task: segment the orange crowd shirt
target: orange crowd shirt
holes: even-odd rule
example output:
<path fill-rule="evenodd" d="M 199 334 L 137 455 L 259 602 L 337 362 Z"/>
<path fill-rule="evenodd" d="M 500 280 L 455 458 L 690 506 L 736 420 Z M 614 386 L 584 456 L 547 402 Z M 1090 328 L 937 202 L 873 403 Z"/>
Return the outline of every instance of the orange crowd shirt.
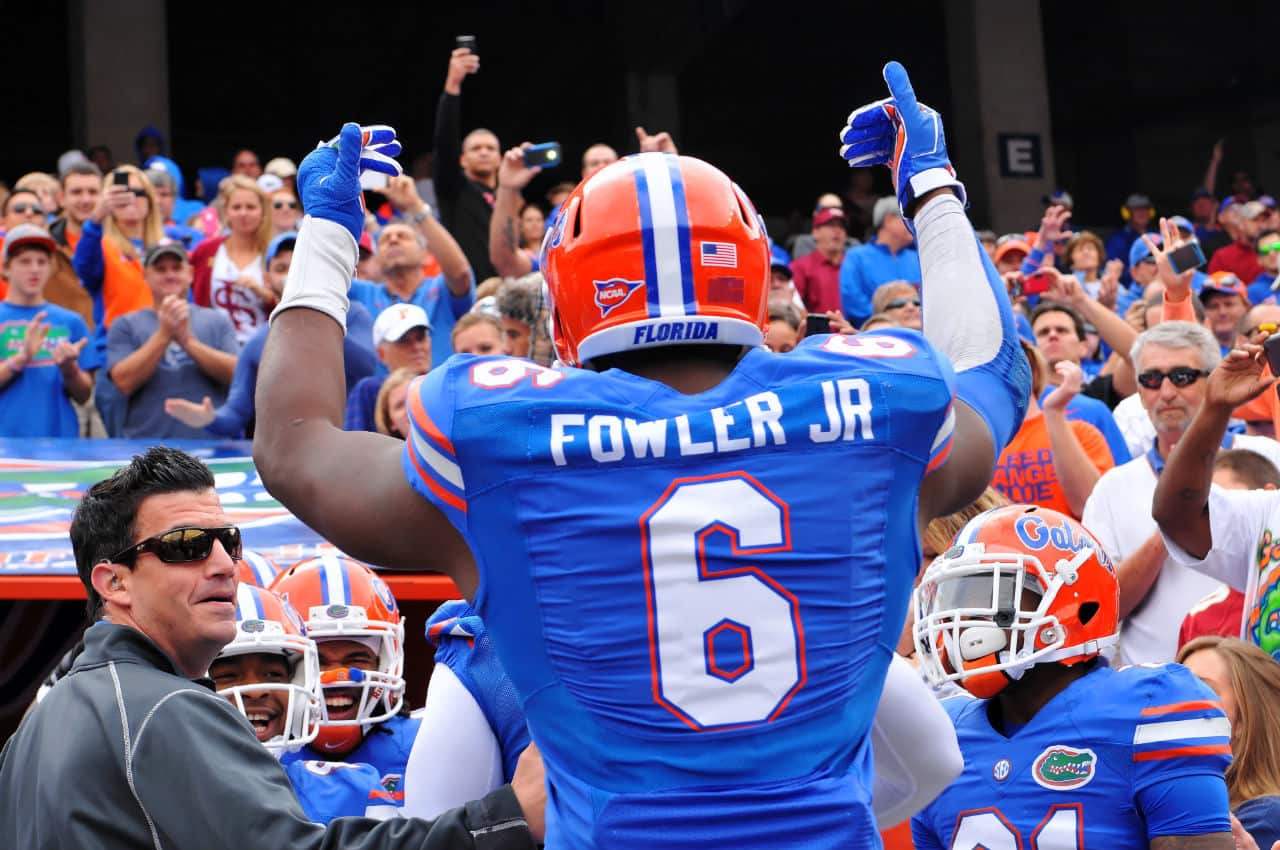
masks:
<path fill-rule="evenodd" d="M 1058 481 L 1043 412 L 1026 416 L 1022 426 L 998 458 L 992 485 L 1014 503 L 1039 505 L 1074 517 Z M 1069 420 L 1069 425 L 1090 459 L 1100 473 L 1112 468 L 1114 462 L 1105 439 L 1099 430 L 1089 423 Z"/>

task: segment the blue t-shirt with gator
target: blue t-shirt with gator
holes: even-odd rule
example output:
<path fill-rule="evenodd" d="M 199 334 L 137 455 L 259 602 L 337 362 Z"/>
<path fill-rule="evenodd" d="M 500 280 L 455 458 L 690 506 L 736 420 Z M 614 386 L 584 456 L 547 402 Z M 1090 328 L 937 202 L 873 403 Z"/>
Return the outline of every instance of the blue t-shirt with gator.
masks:
<path fill-rule="evenodd" d="M 67 392 L 60 367 L 54 363 L 53 351 L 60 341 L 75 343 L 89 334 L 84 321 L 77 313 L 49 303 L 36 306 L 20 306 L 0 301 L 0 360 L 22 350 L 29 322 L 42 311 L 46 314 L 42 321 L 49 329 L 42 347 L 21 372 L 0 389 L 0 437 L 49 437 L 72 438 L 79 436 L 78 418 Z M 84 368 L 88 345 L 80 354 L 80 364 Z"/>

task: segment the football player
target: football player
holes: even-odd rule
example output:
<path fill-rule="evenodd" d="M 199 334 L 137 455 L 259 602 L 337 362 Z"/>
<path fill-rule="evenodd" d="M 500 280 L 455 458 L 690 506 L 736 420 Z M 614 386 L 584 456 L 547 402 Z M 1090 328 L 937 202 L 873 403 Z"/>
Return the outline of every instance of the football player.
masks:
<path fill-rule="evenodd" d="M 426 638 L 436 646 L 435 661 L 417 736 L 414 741 L 405 776 L 405 812 L 414 816 L 431 818 L 454 806 L 484 795 L 512 779 L 518 758 L 530 741 L 526 720 L 513 684 L 501 666 L 483 622 L 466 600 L 444 602 L 427 621 Z M 476 796 L 472 789 L 484 789 Z"/>
<path fill-rule="evenodd" d="M 484 620 L 544 757 L 549 785 L 547 846 L 635 847 L 660 836 L 666 846 L 843 847 L 874 843 L 868 733 L 919 561 L 918 522 L 971 503 L 991 479 L 994 458 L 1021 421 L 1030 387 L 1003 284 L 974 237 L 936 112 L 918 103 L 903 67 L 885 67 L 890 97 L 854 111 L 842 135 L 850 164 L 890 166 L 904 216 L 918 235 L 924 281 L 925 333 L 898 328 L 861 336 L 818 335 L 781 357 L 763 349 L 770 264 L 767 233 L 746 194 L 722 172 L 701 160 L 656 152 L 625 158 L 590 175 L 566 200 L 542 247 L 559 371 L 507 357 L 455 357 L 414 384 L 409 394 L 414 433 L 406 444 L 342 430 L 341 342 L 348 286 L 363 218 L 359 190 L 362 132 L 354 123 L 308 156 L 298 176 L 307 217 L 261 367 L 255 458 L 266 487 L 305 523 L 354 556 L 390 568 L 434 568 L 450 574 Z"/>
<path fill-rule="evenodd" d="M 402 780 L 419 722 L 404 711 L 404 627 L 395 599 L 385 582 L 365 565 L 332 553 L 301 560 L 279 575 L 270 588 L 301 612 L 309 637 L 316 643 L 325 712 L 315 739 L 299 752 L 282 756 L 282 763 L 308 759 L 369 764 L 379 771 L 384 784 L 403 800 Z"/>
<path fill-rule="evenodd" d="M 269 590 L 241 582 L 236 595 L 236 636 L 211 664 L 209 672 L 219 695 L 227 697 L 245 717 L 259 740 L 277 757 L 297 750 L 313 740 L 319 731 L 323 710 L 320 696 L 319 669 L 315 645 L 306 635 L 301 618 L 293 607 Z M 341 816 L 397 817 L 401 807 L 393 792 L 384 788 L 376 770 L 368 765 L 311 760 L 295 761 L 284 767 L 307 818 L 322 824 Z"/>
<path fill-rule="evenodd" d="M 1037 506 L 1015 505 L 991 509 L 968 522 L 951 548 L 929 565 L 916 592 L 914 633 L 921 665 L 934 685 L 956 681 L 977 699 L 961 696 L 943 701 L 955 725 L 965 766 L 962 775 L 911 821 L 917 850 L 1138 848 L 1232 850 L 1225 771 L 1230 762 L 1230 726 L 1213 692 L 1179 664 L 1146 665 L 1113 670 L 1100 655 L 1117 641 L 1118 587 L 1113 566 L 1095 539 L 1072 518 Z"/>

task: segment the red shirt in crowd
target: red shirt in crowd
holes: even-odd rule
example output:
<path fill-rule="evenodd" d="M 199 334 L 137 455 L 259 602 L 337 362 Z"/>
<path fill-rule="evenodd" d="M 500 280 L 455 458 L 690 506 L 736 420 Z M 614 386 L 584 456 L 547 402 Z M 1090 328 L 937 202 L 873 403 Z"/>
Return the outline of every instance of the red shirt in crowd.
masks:
<path fill-rule="evenodd" d="M 1263 270 L 1259 263 L 1256 250 L 1252 242 L 1247 240 L 1238 240 L 1228 245 L 1224 246 L 1213 253 L 1208 268 L 1210 274 L 1219 271 L 1228 271 L 1234 273 L 1246 285 L 1252 282 Z"/>
<path fill-rule="evenodd" d="M 843 252 L 840 259 L 833 261 L 829 260 L 819 251 L 815 250 L 793 261 L 790 266 L 794 277 L 793 282 L 796 290 L 800 295 L 808 312 L 823 313 L 829 310 L 841 310 L 839 275 Z"/>
<path fill-rule="evenodd" d="M 1179 649 L 1192 639 L 1200 636 L 1211 635 L 1240 638 L 1245 599 L 1244 594 L 1224 585 L 1215 592 L 1207 596 L 1193 607 L 1184 618 L 1179 631 L 1178 644 Z"/>

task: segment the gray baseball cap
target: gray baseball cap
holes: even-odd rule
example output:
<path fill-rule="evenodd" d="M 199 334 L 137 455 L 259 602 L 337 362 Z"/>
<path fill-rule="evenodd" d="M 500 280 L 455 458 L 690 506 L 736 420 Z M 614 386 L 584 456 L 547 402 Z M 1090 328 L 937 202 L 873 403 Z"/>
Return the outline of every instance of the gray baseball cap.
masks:
<path fill-rule="evenodd" d="M 27 223 L 19 225 L 7 233 L 3 246 L 2 261 L 7 263 L 13 250 L 22 245 L 34 244 L 40 245 L 51 253 L 58 251 L 57 244 L 47 231 L 39 226 Z"/>

